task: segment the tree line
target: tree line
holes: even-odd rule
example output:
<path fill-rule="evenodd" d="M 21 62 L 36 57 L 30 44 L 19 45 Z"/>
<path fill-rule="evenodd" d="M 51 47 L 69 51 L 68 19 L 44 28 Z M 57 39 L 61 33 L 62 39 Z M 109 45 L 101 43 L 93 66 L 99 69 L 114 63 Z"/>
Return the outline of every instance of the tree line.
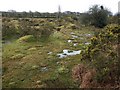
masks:
<path fill-rule="evenodd" d="M 58 13 L 59 12 L 49 13 L 50 12 L 41 13 L 37 11 L 35 12 L 30 11 L 28 12 L 24 11 L 22 12 L 18 12 L 14 10 L 11 10 L 7 11 L 1 11 L 0 14 L 1 12 L 3 17 L 7 17 L 20 18 L 54 18 L 59 16 L 59 15 L 63 16 L 70 15 L 76 15 L 78 16 L 82 13 L 76 12 L 67 11 Z"/>

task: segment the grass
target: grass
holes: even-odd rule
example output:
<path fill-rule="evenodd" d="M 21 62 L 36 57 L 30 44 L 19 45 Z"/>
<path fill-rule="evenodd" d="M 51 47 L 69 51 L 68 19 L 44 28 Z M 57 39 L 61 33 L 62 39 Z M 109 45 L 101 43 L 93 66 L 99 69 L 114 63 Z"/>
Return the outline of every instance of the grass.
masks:
<path fill-rule="evenodd" d="M 73 88 L 78 87 L 78 85 L 74 83 L 74 82 L 71 76 L 71 71 L 74 65 L 78 65 L 76 64 L 80 63 L 81 53 L 80 55 L 70 56 L 65 58 L 59 59 L 57 56 L 57 55 L 60 51 L 61 53 L 63 49 L 76 50 L 83 50 L 87 47 L 82 43 L 86 42 L 90 42 L 90 37 L 85 36 L 84 34 L 93 34 L 93 31 L 88 29 L 93 27 L 83 27 L 79 29 L 77 30 L 75 30 L 62 28 L 61 31 L 53 33 L 48 39 L 41 38 L 37 43 L 37 41 L 33 42 L 17 42 L 17 40 L 12 41 L 10 44 L 4 44 L 3 47 L 3 87 L 11 87 L 24 88 L 29 87 L 34 88 L 36 87 L 43 88 L 41 87 L 46 88 L 44 87 L 51 88 L 49 87 L 56 88 L 61 87 L 66 88 L 68 87 Z M 72 38 L 70 33 L 72 32 L 76 34 L 75 35 L 79 36 L 80 35 L 84 35 L 80 37 L 84 38 L 82 39 L 75 39 L 74 41 L 78 42 L 78 45 L 74 47 L 72 43 L 68 43 L 67 40 Z M 43 69 L 44 69 L 47 68 L 47 70 L 40 71 Z M 53 52 L 50 54 L 48 54 L 48 52 Z"/>

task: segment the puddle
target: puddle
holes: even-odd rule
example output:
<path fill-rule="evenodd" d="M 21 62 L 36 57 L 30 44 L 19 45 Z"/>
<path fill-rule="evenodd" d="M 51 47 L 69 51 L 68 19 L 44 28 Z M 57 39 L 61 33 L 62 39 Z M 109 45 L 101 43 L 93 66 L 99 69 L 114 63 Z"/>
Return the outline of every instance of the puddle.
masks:
<path fill-rule="evenodd" d="M 64 58 L 64 57 L 76 55 L 81 53 L 81 50 L 76 51 L 72 50 L 63 49 L 65 50 L 62 51 L 64 52 L 56 55 L 60 57 L 58 58 Z"/>

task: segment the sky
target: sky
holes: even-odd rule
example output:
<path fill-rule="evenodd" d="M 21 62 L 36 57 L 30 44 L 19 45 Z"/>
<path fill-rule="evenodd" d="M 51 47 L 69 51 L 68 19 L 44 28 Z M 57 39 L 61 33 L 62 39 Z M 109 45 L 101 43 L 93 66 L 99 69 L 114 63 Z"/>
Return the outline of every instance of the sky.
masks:
<path fill-rule="evenodd" d="M 35 12 L 33 11 L 44 12 L 57 12 L 58 10 L 58 8 L 59 4 L 61 8 L 61 12 L 68 11 L 77 12 L 81 12 L 81 13 L 89 10 L 89 6 L 90 8 L 91 6 L 96 4 L 105 6 L 105 7 L 109 9 L 113 14 L 118 12 L 118 3 L 120 0 L 1 0 L 0 3 L 0 11 L 5 11 L 12 10 L 21 11 L 19 12 L 24 11 L 31 11 Z"/>

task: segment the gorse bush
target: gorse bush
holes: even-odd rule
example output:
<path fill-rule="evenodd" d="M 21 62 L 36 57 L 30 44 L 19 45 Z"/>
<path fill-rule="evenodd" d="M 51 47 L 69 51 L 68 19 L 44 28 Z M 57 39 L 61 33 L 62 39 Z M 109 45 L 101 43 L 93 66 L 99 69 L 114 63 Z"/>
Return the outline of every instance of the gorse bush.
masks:
<path fill-rule="evenodd" d="M 99 34 L 99 35 L 92 38 L 91 39 L 91 44 L 82 55 L 82 59 L 80 59 L 90 67 L 93 68 L 97 69 L 96 70 L 96 75 L 95 79 L 100 83 L 105 83 L 103 82 L 110 83 L 108 82 L 116 83 L 114 82 L 119 81 L 120 77 L 120 60 L 117 58 L 119 58 L 118 53 L 118 45 L 119 47 L 118 39 L 120 35 L 120 26 L 116 25 L 109 25 L 105 27 Z"/>
<path fill-rule="evenodd" d="M 2 27 L 2 37 L 3 39 L 7 39 L 14 36 L 14 35 L 18 35 L 18 32 L 14 24 L 15 23 L 12 23 L 10 19 L 4 18 L 3 18 L 2 22 L 3 20 Z"/>
<path fill-rule="evenodd" d="M 50 22 L 42 22 L 38 20 L 30 19 L 21 19 L 17 20 L 16 19 L 17 23 L 11 19 L 5 18 L 7 19 L 3 20 L 3 38 L 5 38 L 5 39 L 10 37 L 13 36 L 22 37 L 28 35 L 33 35 L 34 37 L 34 38 L 38 39 L 43 38 L 47 38 L 51 35 L 55 28 L 54 27 L 54 23 Z M 34 25 L 33 23 L 34 21 Z"/>
<path fill-rule="evenodd" d="M 44 24 L 44 25 L 41 30 L 41 37 L 43 37 L 48 38 L 53 32 L 55 28 L 53 24 L 51 23 L 48 23 Z"/>

